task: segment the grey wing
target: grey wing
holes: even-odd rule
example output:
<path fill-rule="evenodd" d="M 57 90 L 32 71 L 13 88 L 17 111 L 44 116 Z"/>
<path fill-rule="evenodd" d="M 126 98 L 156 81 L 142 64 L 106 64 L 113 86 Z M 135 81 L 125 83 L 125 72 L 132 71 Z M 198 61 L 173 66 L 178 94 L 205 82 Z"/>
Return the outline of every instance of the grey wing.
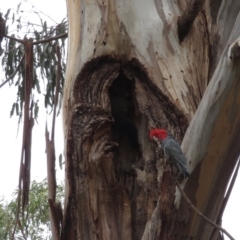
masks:
<path fill-rule="evenodd" d="M 178 163 L 183 167 L 186 169 L 186 159 L 183 153 L 179 144 L 173 139 L 169 139 L 165 144 L 164 149 L 165 154 L 170 158 Z"/>

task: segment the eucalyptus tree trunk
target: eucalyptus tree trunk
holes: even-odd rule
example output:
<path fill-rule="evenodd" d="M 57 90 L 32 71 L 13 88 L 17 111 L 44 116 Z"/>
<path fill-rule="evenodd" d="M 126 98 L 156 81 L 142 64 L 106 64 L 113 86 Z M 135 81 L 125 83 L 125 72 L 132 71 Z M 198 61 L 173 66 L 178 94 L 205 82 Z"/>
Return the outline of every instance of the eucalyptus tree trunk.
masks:
<path fill-rule="evenodd" d="M 200 211 L 213 221 L 219 223 L 226 188 L 240 152 L 238 144 L 240 136 L 240 38 L 240 4 L 239 0 L 217 1 L 193 1 L 131 0 L 77 0 L 73 1 L 67 0 L 69 23 L 69 40 L 67 70 L 64 94 L 64 119 L 66 174 L 66 184 L 64 218 L 62 233 L 62 239 L 106 240 L 171 239 L 220 239 L 220 234 L 195 213 L 177 191 L 168 166 L 164 159 L 162 150 L 149 139 L 149 130 L 154 127 L 167 128 L 181 144 L 188 161 L 188 167 L 191 174 L 187 181 L 180 182 L 185 192 Z"/>

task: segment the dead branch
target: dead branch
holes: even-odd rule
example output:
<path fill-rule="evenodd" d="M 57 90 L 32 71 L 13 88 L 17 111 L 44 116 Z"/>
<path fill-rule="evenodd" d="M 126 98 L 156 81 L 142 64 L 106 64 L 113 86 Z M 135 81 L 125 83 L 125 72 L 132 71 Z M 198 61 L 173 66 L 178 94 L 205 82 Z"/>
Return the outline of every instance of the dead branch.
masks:
<path fill-rule="evenodd" d="M 22 189 L 22 211 L 24 211 L 24 208 L 28 205 L 29 197 L 30 177 L 31 155 L 31 149 L 32 129 L 34 121 L 32 117 L 32 106 L 30 109 L 30 101 L 32 89 L 33 75 L 33 49 L 32 40 L 27 40 L 24 42 L 25 52 L 25 71 L 26 75 L 25 80 L 25 93 L 24 116 L 23 134 L 22 149 L 22 154 L 21 159 L 23 170 L 22 175 L 20 179 L 19 185 L 19 189 Z"/>
<path fill-rule="evenodd" d="M 9 39 L 16 41 L 22 44 L 24 44 L 24 40 L 19 39 L 14 37 L 3 34 L 0 34 L 0 36 L 2 36 Z"/>
<path fill-rule="evenodd" d="M 25 93 L 24 116 L 23 133 L 22 146 L 20 164 L 19 182 L 18 191 L 18 201 L 16 217 L 16 221 L 12 235 L 12 239 L 14 239 L 14 236 L 19 219 L 20 209 L 24 218 L 24 209 L 28 204 L 29 198 L 30 178 L 31 156 L 32 131 L 32 129 L 34 122 L 32 115 L 32 110 L 33 104 L 30 108 L 31 90 L 32 90 L 33 72 L 33 48 L 32 41 L 28 39 L 24 40 L 25 55 L 25 71 L 26 75 L 24 80 L 25 82 Z"/>
<path fill-rule="evenodd" d="M 225 229 L 220 226 L 216 224 L 208 218 L 197 209 L 192 203 L 185 193 L 182 189 L 180 185 L 176 179 L 174 179 L 175 182 L 182 195 L 187 202 L 193 210 L 207 222 L 215 228 L 219 230 L 228 236 L 231 240 L 235 240 Z"/>
<path fill-rule="evenodd" d="M 236 167 L 232 178 L 228 189 L 226 194 L 223 200 L 219 214 L 218 218 L 217 219 L 217 224 L 221 224 L 222 220 L 222 217 L 227 204 L 233 188 L 235 183 L 236 179 L 237 178 L 240 165 L 240 159 L 238 159 L 237 165 Z M 211 239 L 215 239 L 213 237 L 216 233 L 217 235 L 218 230 L 216 229 L 214 229 L 213 233 L 212 231 L 212 235 Z"/>
<path fill-rule="evenodd" d="M 57 35 L 57 36 L 41 40 L 33 42 L 33 45 L 36 45 L 41 43 L 45 43 L 50 41 L 59 39 L 63 38 L 67 38 L 68 37 L 68 33 L 64 33 L 64 34 Z M 0 36 L 2 36 L 9 39 L 16 41 L 22 44 L 24 44 L 24 40 L 19 39 L 14 37 L 3 34 L 0 34 Z"/>
<path fill-rule="evenodd" d="M 60 228 L 62 215 L 61 204 L 60 202 L 55 202 L 56 198 L 56 185 L 55 164 L 55 150 L 54 135 L 55 129 L 56 111 L 58 100 L 61 72 L 61 58 L 60 49 L 58 45 L 56 48 L 57 57 L 58 61 L 57 65 L 56 84 L 55 94 L 54 101 L 54 108 L 53 113 L 52 130 L 51 139 L 49 139 L 49 133 L 47 129 L 47 124 L 46 127 L 45 136 L 46 142 L 47 164 L 48 189 L 48 198 L 50 210 L 50 220 L 52 228 L 52 235 L 54 240 L 59 240 L 60 238 Z"/>
<path fill-rule="evenodd" d="M 68 37 L 68 33 L 63 33 L 65 34 L 61 34 L 54 37 L 49 38 L 42 40 L 36 41 L 32 44 L 35 45 L 42 43 L 45 43 L 50 41 L 59 39 L 63 38 L 67 38 Z"/>

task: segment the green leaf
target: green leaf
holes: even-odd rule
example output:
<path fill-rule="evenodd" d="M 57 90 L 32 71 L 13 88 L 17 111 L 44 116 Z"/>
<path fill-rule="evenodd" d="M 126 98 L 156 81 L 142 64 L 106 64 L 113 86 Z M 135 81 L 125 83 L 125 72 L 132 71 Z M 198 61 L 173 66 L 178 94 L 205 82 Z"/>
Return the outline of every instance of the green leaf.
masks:
<path fill-rule="evenodd" d="M 57 61 L 55 51 L 55 45 L 61 43 L 62 48 L 64 48 L 65 39 L 59 39 L 42 44 L 34 45 L 34 60 L 33 64 L 34 68 L 34 78 L 32 88 L 37 90 L 37 94 L 41 94 L 41 91 L 44 91 L 45 101 L 45 107 L 48 108 L 53 106 L 53 95 L 55 87 L 56 69 L 55 69 Z M 11 16 L 9 21 L 7 21 L 6 32 L 8 32 L 8 26 L 12 26 L 9 22 L 14 24 L 11 24 L 18 27 L 18 31 L 12 32 L 12 29 L 10 28 L 13 37 L 19 38 L 20 30 L 28 38 L 33 37 L 37 41 L 47 37 L 54 36 L 67 32 L 68 24 L 65 17 L 59 24 L 48 26 L 49 23 L 46 21 L 41 12 L 33 9 L 32 13 L 36 14 L 39 18 L 40 25 L 41 30 L 39 30 L 39 23 L 32 23 L 30 19 L 26 19 L 25 15 L 28 12 L 22 11 L 22 6 L 21 3 L 16 5 L 17 11 L 12 13 L 12 9 L 8 9 L 5 15 L 6 20 Z M 6 78 L 10 76 L 16 69 L 22 57 L 25 52 L 23 44 L 18 43 L 12 39 L 5 39 L 6 44 L 1 63 L 5 72 Z M 22 64 L 14 79 L 9 82 L 12 85 L 17 87 L 17 100 L 11 110 L 11 115 L 15 114 L 19 117 L 19 121 L 21 120 L 25 97 L 24 96 L 24 80 L 25 76 L 24 59 Z M 61 48 L 62 60 L 62 64 L 60 86 L 60 93 L 62 91 L 64 79 L 63 78 L 66 67 L 64 55 L 65 55 L 65 50 Z M 39 106 L 35 105 L 33 115 L 37 118 L 39 110 Z M 60 110 L 62 104 L 59 104 L 58 111 Z M 40 89 L 40 87 L 44 86 L 44 90 Z M 43 84 L 39 83 L 43 80 Z"/>
<path fill-rule="evenodd" d="M 63 166 L 62 159 L 62 154 L 60 154 L 59 157 L 59 166 L 62 171 L 62 164 Z"/>
<path fill-rule="evenodd" d="M 16 105 L 16 103 L 13 103 L 10 113 L 10 117 L 12 117 L 14 113 Z"/>
<path fill-rule="evenodd" d="M 36 31 L 34 31 L 34 34 L 37 41 L 40 40 L 40 34 Z"/>
<path fill-rule="evenodd" d="M 14 23 L 15 19 L 15 13 L 13 13 L 12 18 L 12 25 Z"/>
<path fill-rule="evenodd" d="M 9 8 L 4 16 L 5 19 L 7 19 L 11 9 Z"/>
<path fill-rule="evenodd" d="M 43 28 L 43 32 L 46 33 L 47 33 L 47 23 L 48 22 L 44 21 Z"/>
<path fill-rule="evenodd" d="M 20 2 L 17 6 L 17 14 L 19 12 L 21 5 L 21 4 Z"/>
<path fill-rule="evenodd" d="M 39 107 L 37 103 L 35 103 L 34 112 L 34 118 L 36 119 L 38 117 Z"/>
<path fill-rule="evenodd" d="M 20 104 L 16 103 L 16 113 L 18 117 L 19 115 L 19 105 Z"/>

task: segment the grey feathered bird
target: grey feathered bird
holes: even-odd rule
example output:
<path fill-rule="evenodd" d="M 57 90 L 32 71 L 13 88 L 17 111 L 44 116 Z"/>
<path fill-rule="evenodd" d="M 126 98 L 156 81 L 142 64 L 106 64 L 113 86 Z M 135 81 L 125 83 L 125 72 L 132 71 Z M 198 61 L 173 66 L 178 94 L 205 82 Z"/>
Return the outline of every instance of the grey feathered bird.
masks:
<path fill-rule="evenodd" d="M 160 140 L 165 155 L 169 158 L 173 160 L 176 164 L 177 168 L 181 171 L 185 178 L 189 176 L 189 172 L 188 172 L 186 163 L 186 159 L 184 155 L 178 142 L 174 139 L 172 135 L 168 133 L 165 129 L 152 129 L 150 132 L 150 136 L 151 140 L 154 136 L 155 137 Z"/>

